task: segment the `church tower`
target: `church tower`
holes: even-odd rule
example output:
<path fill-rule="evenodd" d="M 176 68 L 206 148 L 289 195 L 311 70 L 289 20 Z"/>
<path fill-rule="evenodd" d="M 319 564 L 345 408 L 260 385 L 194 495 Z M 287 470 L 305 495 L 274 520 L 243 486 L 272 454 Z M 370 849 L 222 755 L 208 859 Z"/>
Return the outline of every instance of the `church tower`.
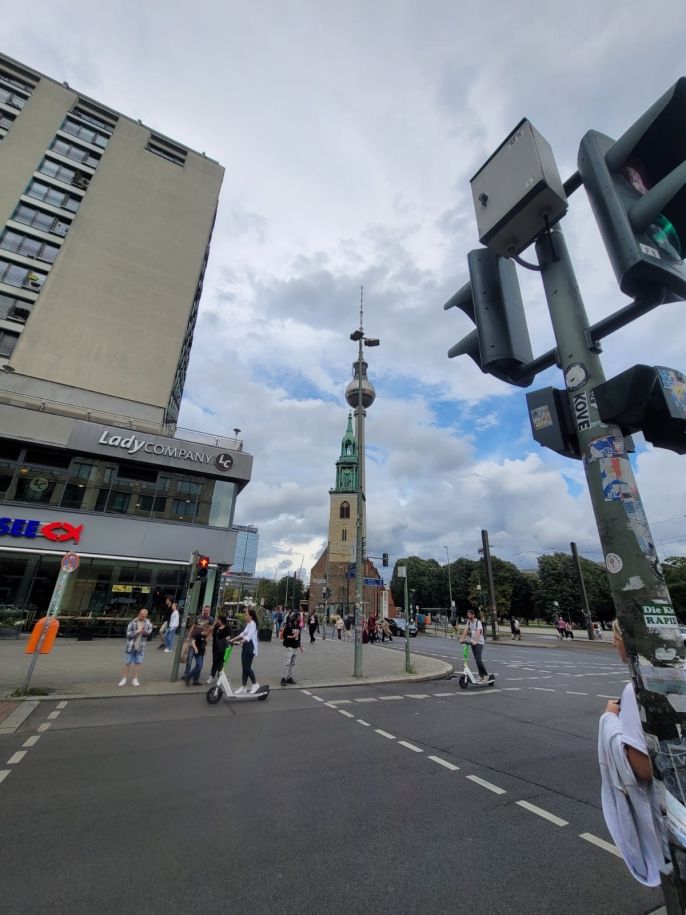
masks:
<path fill-rule="evenodd" d="M 335 486 L 330 491 L 330 507 L 328 537 L 329 563 L 349 563 L 355 560 L 355 540 L 356 528 L 358 455 L 357 446 L 352 423 L 352 414 L 349 414 L 347 428 L 342 440 L 340 455 L 336 462 L 336 475 Z"/>

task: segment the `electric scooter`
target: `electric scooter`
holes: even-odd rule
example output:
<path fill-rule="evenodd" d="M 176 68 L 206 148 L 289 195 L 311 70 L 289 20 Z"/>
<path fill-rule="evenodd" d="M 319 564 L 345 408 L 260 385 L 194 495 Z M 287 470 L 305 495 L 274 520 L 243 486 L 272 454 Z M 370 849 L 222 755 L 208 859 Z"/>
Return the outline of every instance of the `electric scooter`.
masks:
<path fill-rule="evenodd" d="M 495 674 L 490 673 L 486 681 L 483 681 L 473 673 L 468 664 L 469 650 L 469 645 L 465 643 L 463 654 L 464 661 L 463 668 L 463 672 L 459 678 L 459 686 L 464 689 L 468 688 L 470 684 L 479 687 L 493 687 L 495 684 Z"/>
<path fill-rule="evenodd" d="M 227 702 L 235 701 L 240 702 L 244 701 L 257 700 L 263 701 L 267 698 L 270 692 L 270 687 L 262 684 L 256 692 L 248 692 L 236 694 L 232 689 L 226 671 L 233 649 L 233 645 L 228 645 L 225 651 L 224 658 L 224 667 L 218 676 L 215 682 L 208 690 L 206 694 L 206 699 L 209 704 L 217 704 L 223 695 Z"/>

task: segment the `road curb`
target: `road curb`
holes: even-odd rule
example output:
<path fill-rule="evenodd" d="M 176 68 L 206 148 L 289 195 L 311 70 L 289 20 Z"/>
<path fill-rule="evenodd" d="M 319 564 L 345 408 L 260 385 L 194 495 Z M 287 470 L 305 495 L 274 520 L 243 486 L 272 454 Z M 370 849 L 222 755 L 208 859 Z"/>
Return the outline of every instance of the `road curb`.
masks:
<path fill-rule="evenodd" d="M 6 735 L 15 733 L 20 726 L 32 713 L 40 705 L 35 697 L 27 697 L 18 701 L 22 703 L 15 709 L 4 719 L 0 725 L 0 735 Z"/>

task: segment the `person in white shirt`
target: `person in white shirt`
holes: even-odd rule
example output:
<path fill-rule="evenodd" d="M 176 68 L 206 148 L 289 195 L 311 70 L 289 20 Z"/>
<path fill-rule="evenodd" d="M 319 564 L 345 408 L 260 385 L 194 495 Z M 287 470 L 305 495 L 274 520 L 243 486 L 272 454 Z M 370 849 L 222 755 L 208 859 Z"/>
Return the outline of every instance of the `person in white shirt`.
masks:
<path fill-rule="evenodd" d="M 258 691 L 260 687 L 252 670 L 253 659 L 258 655 L 257 617 L 256 612 L 251 606 L 247 610 L 249 619 L 243 631 L 231 641 L 232 645 L 242 643 L 241 659 L 242 663 L 242 686 L 236 690 L 236 695 L 248 692 L 247 685 L 249 679 L 252 683 L 249 692 L 254 693 Z"/>
<path fill-rule="evenodd" d="M 168 653 L 172 651 L 175 636 L 178 630 L 180 621 L 180 617 L 177 602 L 172 603 L 172 608 L 166 632 L 164 636 L 165 640 L 165 652 Z"/>
<path fill-rule="evenodd" d="M 477 616 L 475 611 L 470 608 L 467 612 L 467 623 L 461 636 L 461 641 L 471 644 L 474 657 L 479 674 L 482 681 L 487 681 L 489 676 L 482 659 L 482 655 L 484 644 L 484 634 L 483 625 L 481 621 Z"/>
<path fill-rule="evenodd" d="M 628 682 L 619 700 L 610 700 L 599 722 L 598 752 L 602 783 L 601 794 L 602 807 L 607 827 L 631 874 L 641 883 L 648 886 L 660 886 L 660 875 L 672 871 L 664 821 L 654 786 L 652 768 L 640 719 L 633 683 Z M 622 661 L 627 662 L 627 655 L 619 624 L 616 619 L 613 624 L 613 642 Z"/>

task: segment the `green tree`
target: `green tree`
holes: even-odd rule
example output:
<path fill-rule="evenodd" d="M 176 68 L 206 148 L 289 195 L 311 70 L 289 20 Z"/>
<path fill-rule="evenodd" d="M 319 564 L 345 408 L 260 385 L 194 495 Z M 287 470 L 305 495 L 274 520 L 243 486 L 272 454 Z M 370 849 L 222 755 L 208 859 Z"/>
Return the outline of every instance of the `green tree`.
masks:
<path fill-rule="evenodd" d="M 552 621 L 557 611 L 577 625 L 584 625 L 584 611 L 576 571 L 572 557 L 562 552 L 538 556 L 539 574 L 539 586 L 536 604 L 537 613 L 543 618 Z M 610 621 L 614 616 L 614 608 L 605 567 L 600 564 L 581 558 L 581 567 L 592 617 L 595 620 Z M 554 606 L 555 600 L 560 607 Z"/>
<path fill-rule="evenodd" d="M 528 622 L 535 616 L 535 602 L 537 586 L 537 577 L 525 574 L 521 573 L 513 586 L 510 603 L 510 614 L 521 620 Z"/>

